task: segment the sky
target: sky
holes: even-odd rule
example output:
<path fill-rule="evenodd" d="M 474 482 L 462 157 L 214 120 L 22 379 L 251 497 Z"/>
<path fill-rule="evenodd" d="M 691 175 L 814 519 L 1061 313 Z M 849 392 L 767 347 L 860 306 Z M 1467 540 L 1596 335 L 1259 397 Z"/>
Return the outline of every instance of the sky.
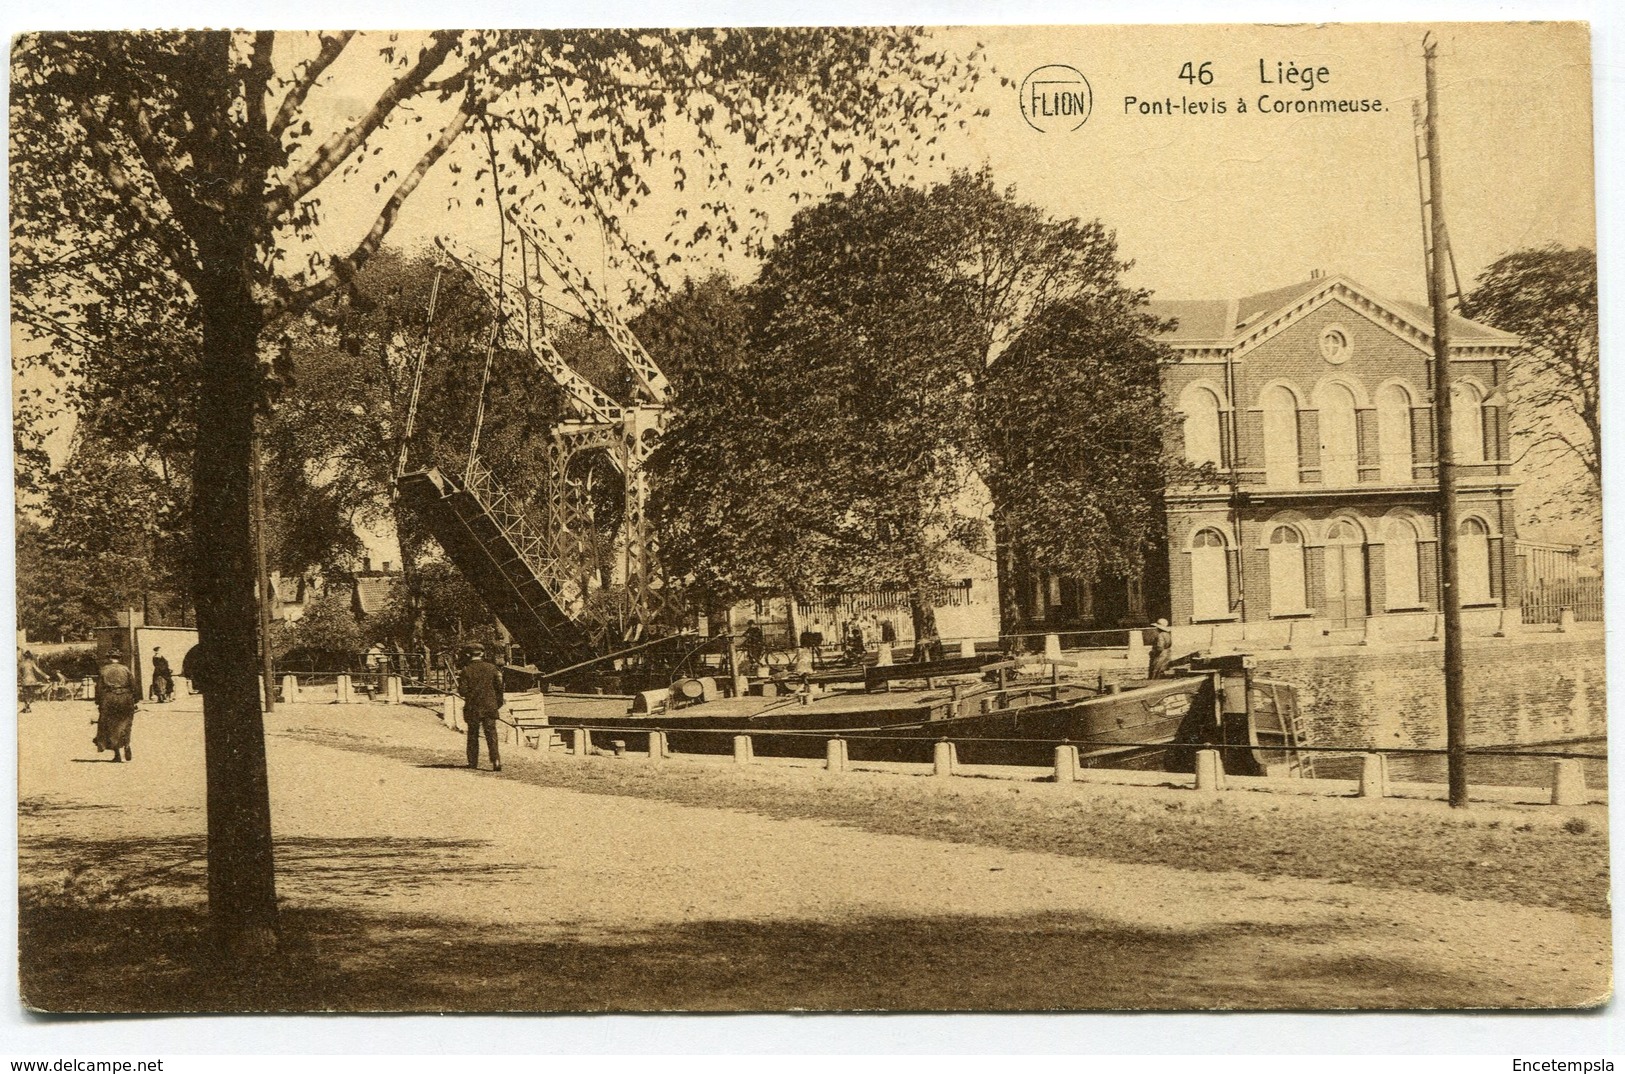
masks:
<path fill-rule="evenodd" d="M 1423 94 L 1422 36 L 1430 28 L 1438 37 L 1441 149 L 1449 228 L 1460 274 L 1467 285 L 1497 257 L 1523 246 L 1595 244 L 1589 42 L 1582 23 L 1244 26 L 988 27 L 936 31 L 942 45 L 961 54 L 980 43 L 995 77 L 985 78 L 968 104 L 989 114 L 944 137 L 948 164 L 916 175 L 927 183 L 954 167 L 990 167 L 996 181 L 1058 216 L 1098 217 L 1117 232 L 1122 254 L 1136 262 L 1130 280 L 1165 298 L 1223 298 L 1293 283 L 1315 270 L 1346 273 L 1382 294 L 1419 300 L 1425 295 L 1412 106 Z M 1037 131 L 1021 116 L 1019 86 L 1029 71 L 1050 64 L 1067 64 L 1087 78 L 1094 102 L 1086 121 L 1074 130 Z M 425 183 L 396 226 L 394 241 L 414 245 L 448 230 L 494 252 L 494 218 L 489 208 L 448 210 L 445 171 Z M 1267 93 L 1275 100 L 1380 100 L 1381 111 L 1322 114 L 1258 112 L 1258 97 Z M 329 240 L 339 245 L 371 219 L 365 198 L 329 211 Z M 1224 113 L 1141 115 L 1137 101 L 1222 103 Z M 1328 72 L 1322 85 L 1261 83 L 1260 63 L 1273 81 L 1286 64 Z M 663 232 L 666 217 L 646 211 L 633 218 L 633 230 L 653 239 Z M 751 270 L 740 258 L 699 257 L 684 267 L 701 274 L 720 261 L 741 275 Z M 781 226 L 794 210 L 786 197 L 756 198 Z M 602 253 L 589 238 L 575 247 L 584 265 L 602 272 Z M 1213 75 L 1208 86 L 1179 80 L 1186 62 Z"/>

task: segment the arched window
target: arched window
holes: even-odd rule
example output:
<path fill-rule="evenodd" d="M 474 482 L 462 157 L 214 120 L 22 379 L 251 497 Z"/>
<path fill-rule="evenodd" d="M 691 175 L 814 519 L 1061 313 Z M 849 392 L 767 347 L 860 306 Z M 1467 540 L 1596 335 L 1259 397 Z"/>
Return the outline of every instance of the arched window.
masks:
<path fill-rule="evenodd" d="M 1414 608 L 1421 604 L 1420 559 L 1418 552 L 1418 533 L 1414 525 L 1406 519 L 1389 519 L 1384 532 L 1384 561 L 1386 581 L 1385 606 L 1391 610 Z"/>
<path fill-rule="evenodd" d="M 1293 486 L 1299 484 L 1299 445 L 1297 400 L 1290 390 L 1278 385 L 1266 389 L 1262 395 L 1265 468 L 1265 483 L 1272 486 Z"/>
<path fill-rule="evenodd" d="M 1458 528 L 1458 569 L 1462 605 L 1486 604 L 1491 601 L 1489 543 L 1489 529 L 1481 519 L 1468 518 L 1461 521 Z"/>
<path fill-rule="evenodd" d="M 1317 392 L 1321 446 L 1322 481 L 1325 485 L 1339 487 L 1351 486 L 1358 483 L 1358 437 L 1355 395 L 1346 385 L 1332 383 L 1322 386 Z"/>
<path fill-rule="evenodd" d="M 1304 545 L 1302 536 L 1295 527 L 1282 525 L 1272 530 L 1269 541 L 1270 612 L 1274 616 L 1300 614 L 1306 610 Z"/>
<path fill-rule="evenodd" d="M 1366 571 L 1364 537 L 1358 526 L 1347 520 L 1337 520 L 1328 527 L 1325 550 L 1325 576 L 1327 616 L 1347 627 L 1363 620 L 1366 614 Z"/>
<path fill-rule="evenodd" d="M 1387 384 L 1378 391 L 1376 401 L 1378 429 L 1378 448 L 1381 481 L 1388 484 L 1408 483 L 1414 480 L 1413 459 L 1412 399 L 1410 393 L 1399 384 Z"/>
<path fill-rule="evenodd" d="M 1192 582 L 1192 617 L 1197 620 L 1223 618 L 1230 614 L 1231 604 L 1227 549 L 1227 542 L 1219 530 L 1208 528 L 1199 531 L 1192 540 L 1190 558 Z"/>
<path fill-rule="evenodd" d="M 1485 457 L 1483 429 L 1482 396 L 1474 386 L 1464 383 L 1458 383 L 1452 386 L 1452 413 L 1451 418 L 1453 447 L 1456 461 L 1466 463 L 1483 461 Z"/>
<path fill-rule="evenodd" d="M 1183 425 L 1186 459 L 1195 464 L 1212 463 L 1217 465 L 1222 463 L 1222 444 L 1220 420 L 1220 399 L 1211 389 L 1193 385 L 1182 394 L 1180 407 L 1184 416 Z"/>

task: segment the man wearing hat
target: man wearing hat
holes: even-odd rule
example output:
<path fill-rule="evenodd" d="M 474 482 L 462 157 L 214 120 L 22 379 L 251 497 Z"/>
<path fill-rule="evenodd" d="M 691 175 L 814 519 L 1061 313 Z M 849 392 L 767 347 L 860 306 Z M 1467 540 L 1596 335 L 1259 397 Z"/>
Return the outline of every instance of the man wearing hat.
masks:
<path fill-rule="evenodd" d="M 1147 633 L 1146 640 L 1149 652 L 1148 679 L 1157 679 L 1168 677 L 1173 641 L 1170 625 L 1165 618 L 1159 618 Z"/>
<path fill-rule="evenodd" d="M 480 734 L 483 730 L 493 771 L 501 772 L 496 723 L 499 710 L 504 703 L 502 674 L 499 668 L 485 660 L 482 647 L 474 646 L 469 650 L 470 658 L 460 674 L 459 691 L 464 701 L 464 721 L 466 726 L 468 768 L 478 768 Z"/>
<path fill-rule="evenodd" d="M 96 693 L 98 712 L 97 734 L 92 743 L 98 751 L 112 750 L 114 763 L 123 760 L 131 760 L 130 739 L 135 709 L 135 677 L 122 661 L 122 651 L 116 644 L 108 651 L 104 665 L 100 667 Z"/>

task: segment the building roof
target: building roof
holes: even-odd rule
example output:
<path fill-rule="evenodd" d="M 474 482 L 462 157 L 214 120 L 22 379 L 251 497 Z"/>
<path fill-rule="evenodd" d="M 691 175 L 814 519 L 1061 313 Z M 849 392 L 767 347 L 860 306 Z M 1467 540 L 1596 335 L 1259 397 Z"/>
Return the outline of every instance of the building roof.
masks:
<path fill-rule="evenodd" d="M 357 608 L 363 615 L 373 615 L 386 606 L 390 598 L 401 580 L 401 575 L 397 573 L 388 574 L 374 573 L 372 574 L 358 574 L 355 580 L 355 592 Z"/>
<path fill-rule="evenodd" d="M 1157 317 L 1177 321 L 1176 327 L 1160 336 L 1164 342 L 1175 345 L 1221 345 L 1238 342 L 1249 328 L 1267 322 L 1317 294 L 1342 289 L 1399 317 L 1425 336 L 1432 337 L 1432 308 L 1426 304 L 1378 297 L 1344 275 L 1316 277 L 1287 286 L 1232 299 L 1186 300 L 1155 300 L 1148 304 L 1148 312 Z M 1452 344 L 1517 346 L 1518 336 L 1451 314 L 1450 321 Z"/>

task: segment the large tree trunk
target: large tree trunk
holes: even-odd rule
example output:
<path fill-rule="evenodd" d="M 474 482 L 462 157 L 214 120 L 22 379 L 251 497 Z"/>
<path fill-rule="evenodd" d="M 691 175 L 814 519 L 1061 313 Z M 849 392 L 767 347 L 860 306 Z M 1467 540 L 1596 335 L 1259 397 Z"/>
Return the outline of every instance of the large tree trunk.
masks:
<path fill-rule="evenodd" d="M 995 507 L 993 514 L 993 528 L 997 592 L 999 604 L 1000 633 L 1007 636 L 1020 633 L 1023 623 L 1019 582 L 1020 573 L 1017 561 L 1017 552 L 1002 511 Z"/>
<path fill-rule="evenodd" d="M 250 452 L 259 375 L 256 345 L 262 318 L 249 287 L 250 265 L 239 256 L 238 263 L 212 263 L 210 285 L 199 297 L 203 323 L 203 353 L 194 484 L 194 601 L 204 664 L 203 690 L 207 793 L 209 914 L 216 939 L 229 955 L 253 957 L 275 947 L 277 917 L 266 759 L 257 670 L 255 572 L 250 523 Z"/>
<path fill-rule="evenodd" d="M 911 617 L 915 641 L 915 660 L 920 661 L 936 660 L 943 657 L 932 594 L 918 587 L 911 587 L 909 594 Z"/>

